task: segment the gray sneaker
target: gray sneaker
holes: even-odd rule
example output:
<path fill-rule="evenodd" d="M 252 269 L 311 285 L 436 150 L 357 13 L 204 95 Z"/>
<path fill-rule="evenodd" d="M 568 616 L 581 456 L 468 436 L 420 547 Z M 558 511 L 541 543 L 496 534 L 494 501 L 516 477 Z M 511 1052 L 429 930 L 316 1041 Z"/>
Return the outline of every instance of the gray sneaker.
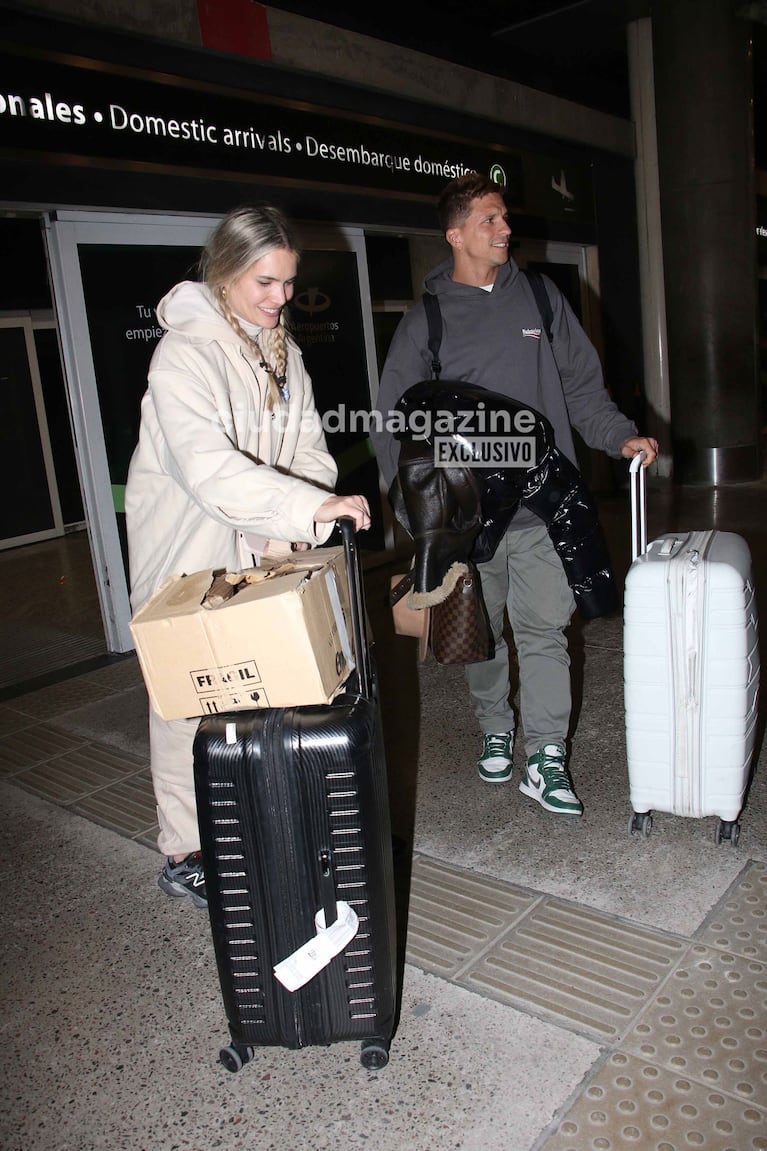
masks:
<path fill-rule="evenodd" d="M 522 793 L 536 800 L 545 809 L 558 814 L 581 816 L 583 812 L 583 806 L 575 793 L 570 775 L 566 765 L 566 751 L 563 744 L 553 743 L 544 745 L 532 756 L 528 759 L 524 775 L 518 788 Z"/>
<path fill-rule="evenodd" d="M 158 879 L 158 885 L 162 891 L 174 898 L 188 896 L 197 908 L 208 908 L 201 853 L 197 851 L 188 855 L 182 861 L 175 863 L 169 856 Z"/>
<path fill-rule="evenodd" d="M 512 777 L 512 759 L 514 736 L 513 730 L 501 733 L 485 733 L 482 752 L 477 765 L 479 777 L 485 782 L 492 783 L 508 782 Z"/>

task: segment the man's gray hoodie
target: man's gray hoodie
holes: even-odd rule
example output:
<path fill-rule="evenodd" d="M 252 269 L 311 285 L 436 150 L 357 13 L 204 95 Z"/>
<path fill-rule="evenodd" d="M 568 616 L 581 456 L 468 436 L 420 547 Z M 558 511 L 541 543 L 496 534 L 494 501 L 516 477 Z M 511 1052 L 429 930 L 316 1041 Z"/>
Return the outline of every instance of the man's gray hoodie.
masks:
<path fill-rule="evenodd" d="M 553 426 L 557 447 L 577 466 L 571 427 L 576 429 L 588 445 L 620 459 L 622 442 L 638 433 L 635 424 L 621 413 L 607 392 L 598 355 L 563 295 L 547 277 L 545 281 L 553 312 L 553 346 L 549 343 L 533 291 L 512 257 L 499 269 L 492 291 L 452 281 L 453 260 L 449 258 L 426 276 L 424 290 L 438 296 L 443 324 L 440 352 L 441 378 L 474 383 L 528 405 L 547 417 Z M 396 475 L 399 443 L 386 426 L 400 396 L 415 383 L 432 377 L 426 316 L 421 300 L 401 320 L 393 338 L 381 378 L 376 408 L 382 428 L 373 425 L 372 437 L 381 471 L 388 488 Z M 514 527 L 528 526 L 538 520 L 523 509 L 514 517 Z"/>

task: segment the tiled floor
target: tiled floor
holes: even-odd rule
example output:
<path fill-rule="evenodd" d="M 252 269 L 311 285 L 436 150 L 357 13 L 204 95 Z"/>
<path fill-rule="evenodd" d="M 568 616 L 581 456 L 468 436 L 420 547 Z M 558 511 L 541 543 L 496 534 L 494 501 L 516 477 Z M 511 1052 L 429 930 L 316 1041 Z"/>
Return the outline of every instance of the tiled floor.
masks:
<path fill-rule="evenodd" d="M 477 732 L 457 672 L 412 663 L 412 652 L 386 632 L 384 597 L 388 571 L 368 572 L 368 603 L 377 633 L 396 828 L 414 842 L 408 911 L 407 964 L 459 990 L 544 1023 L 594 1044 L 595 1058 L 577 1090 L 540 1123 L 538 1138 L 507 1151 L 687 1151 L 763 1151 L 767 1146 L 767 819 L 762 752 L 738 847 L 716 847 L 706 822 L 662 817 L 649 840 L 627 836 L 623 784 L 607 780 L 600 763 L 606 757 L 626 763 L 614 733 L 620 732 L 620 621 L 600 621 L 581 635 L 583 694 L 580 724 L 573 745 L 573 763 L 588 799 L 584 821 L 557 821 L 524 803 L 515 788 L 487 789 L 472 774 Z M 0 703 L 0 772 L 11 784 L 144 846 L 154 846 L 156 831 L 146 736 L 146 701 L 136 660 L 128 657 Z M 764 486 L 707 500 L 704 492 L 691 491 L 686 506 L 657 502 L 667 524 L 677 516 L 744 531 L 753 549 L 758 587 L 767 587 Z M 617 555 L 624 557 L 623 508 L 609 503 L 602 511 Z M 474 1146 L 459 1133 L 450 1147 Z"/>
<path fill-rule="evenodd" d="M 580 1092 L 541 1146 L 548 1151 L 579 1151 L 628 1147 L 715 1147 L 723 1151 L 750 1151 L 767 1145 L 767 866 L 744 860 L 736 882 L 692 937 L 662 931 L 415 852 L 412 866 L 406 962 L 447 981 L 595 1041 L 604 1053 Z M 72 731 L 83 727 L 82 712 L 121 702 L 123 716 L 135 706 L 134 692 L 141 682 L 134 659 L 20 697 L 0 709 L 0 770 L 11 783 L 142 844 L 154 846 L 156 828 L 147 757 Z"/>
<path fill-rule="evenodd" d="M 0 693 L 20 683 L 46 678 L 73 665 L 103 658 L 106 650 L 87 533 L 83 530 L 67 534 L 57 539 L 0 552 L 0 583 L 5 593 L 0 615 Z"/>
<path fill-rule="evenodd" d="M 155 847 L 157 834 L 156 814 L 149 767 L 148 745 L 138 753 L 90 738 L 80 726 L 89 709 L 97 709 L 102 723 L 111 705 L 124 716 L 124 699 L 135 701 L 137 714 L 145 711 L 143 681 L 135 657 L 131 656 L 107 667 L 28 693 L 0 706 L 0 775 L 10 778 L 14 784 L 137 841 Z M 56 721 L 73 714 L 78 715 L 72 731 Z"/>

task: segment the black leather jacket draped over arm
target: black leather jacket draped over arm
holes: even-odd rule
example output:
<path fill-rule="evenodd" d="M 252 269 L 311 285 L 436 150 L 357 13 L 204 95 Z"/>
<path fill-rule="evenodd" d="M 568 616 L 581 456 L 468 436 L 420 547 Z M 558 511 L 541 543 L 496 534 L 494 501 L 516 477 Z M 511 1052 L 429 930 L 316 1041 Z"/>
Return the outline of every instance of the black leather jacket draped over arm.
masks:
<path fill-rule="evenodd" d="M 402 419 L 399 469 L 389 495 L 395 514 L 415 542 L 413 606 L 426 606 L 443 600 L 454 585 L 456 570 L 465 570 L 469 560 L 480 563 L 491 558 L 519 506 L 528 507 L 546 525 L 580 612 L 587 620 L 613 611 L 617 601 L 607 548 L 592 499 L 576 467 L 555 447 L 552 427 L 543 415 L 526 406 L 475 385 L 443 380 L 424 381 L 409 389 L 396 405 Z M 483 447 L 506 436 L 524 438 L 535 462 L 529 466 L 499 466 L 491 459 L 483 460 Z M 449 462 L 444 466 L 435 462 L 439 440 L 455 445 L 441 453 Z"/>

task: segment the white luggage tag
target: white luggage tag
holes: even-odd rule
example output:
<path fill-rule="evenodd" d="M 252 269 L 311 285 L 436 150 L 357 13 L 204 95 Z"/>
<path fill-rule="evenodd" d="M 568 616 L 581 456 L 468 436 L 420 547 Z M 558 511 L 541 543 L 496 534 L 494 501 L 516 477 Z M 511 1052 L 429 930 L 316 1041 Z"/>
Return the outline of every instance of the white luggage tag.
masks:
<path fill-rule="evenodd" d="M 357 933 L 359 922 L 357 914 L 349 904 L 343 901 L 336 901 L 337 919 L 329 928 L 325 927 L 324 909 L 320 909 L 315 916 L 317 934 L 289 956 L 273 967 L 275 976 L 288 991 L 294 992 L 307 983 L 347 946 Z"/>

